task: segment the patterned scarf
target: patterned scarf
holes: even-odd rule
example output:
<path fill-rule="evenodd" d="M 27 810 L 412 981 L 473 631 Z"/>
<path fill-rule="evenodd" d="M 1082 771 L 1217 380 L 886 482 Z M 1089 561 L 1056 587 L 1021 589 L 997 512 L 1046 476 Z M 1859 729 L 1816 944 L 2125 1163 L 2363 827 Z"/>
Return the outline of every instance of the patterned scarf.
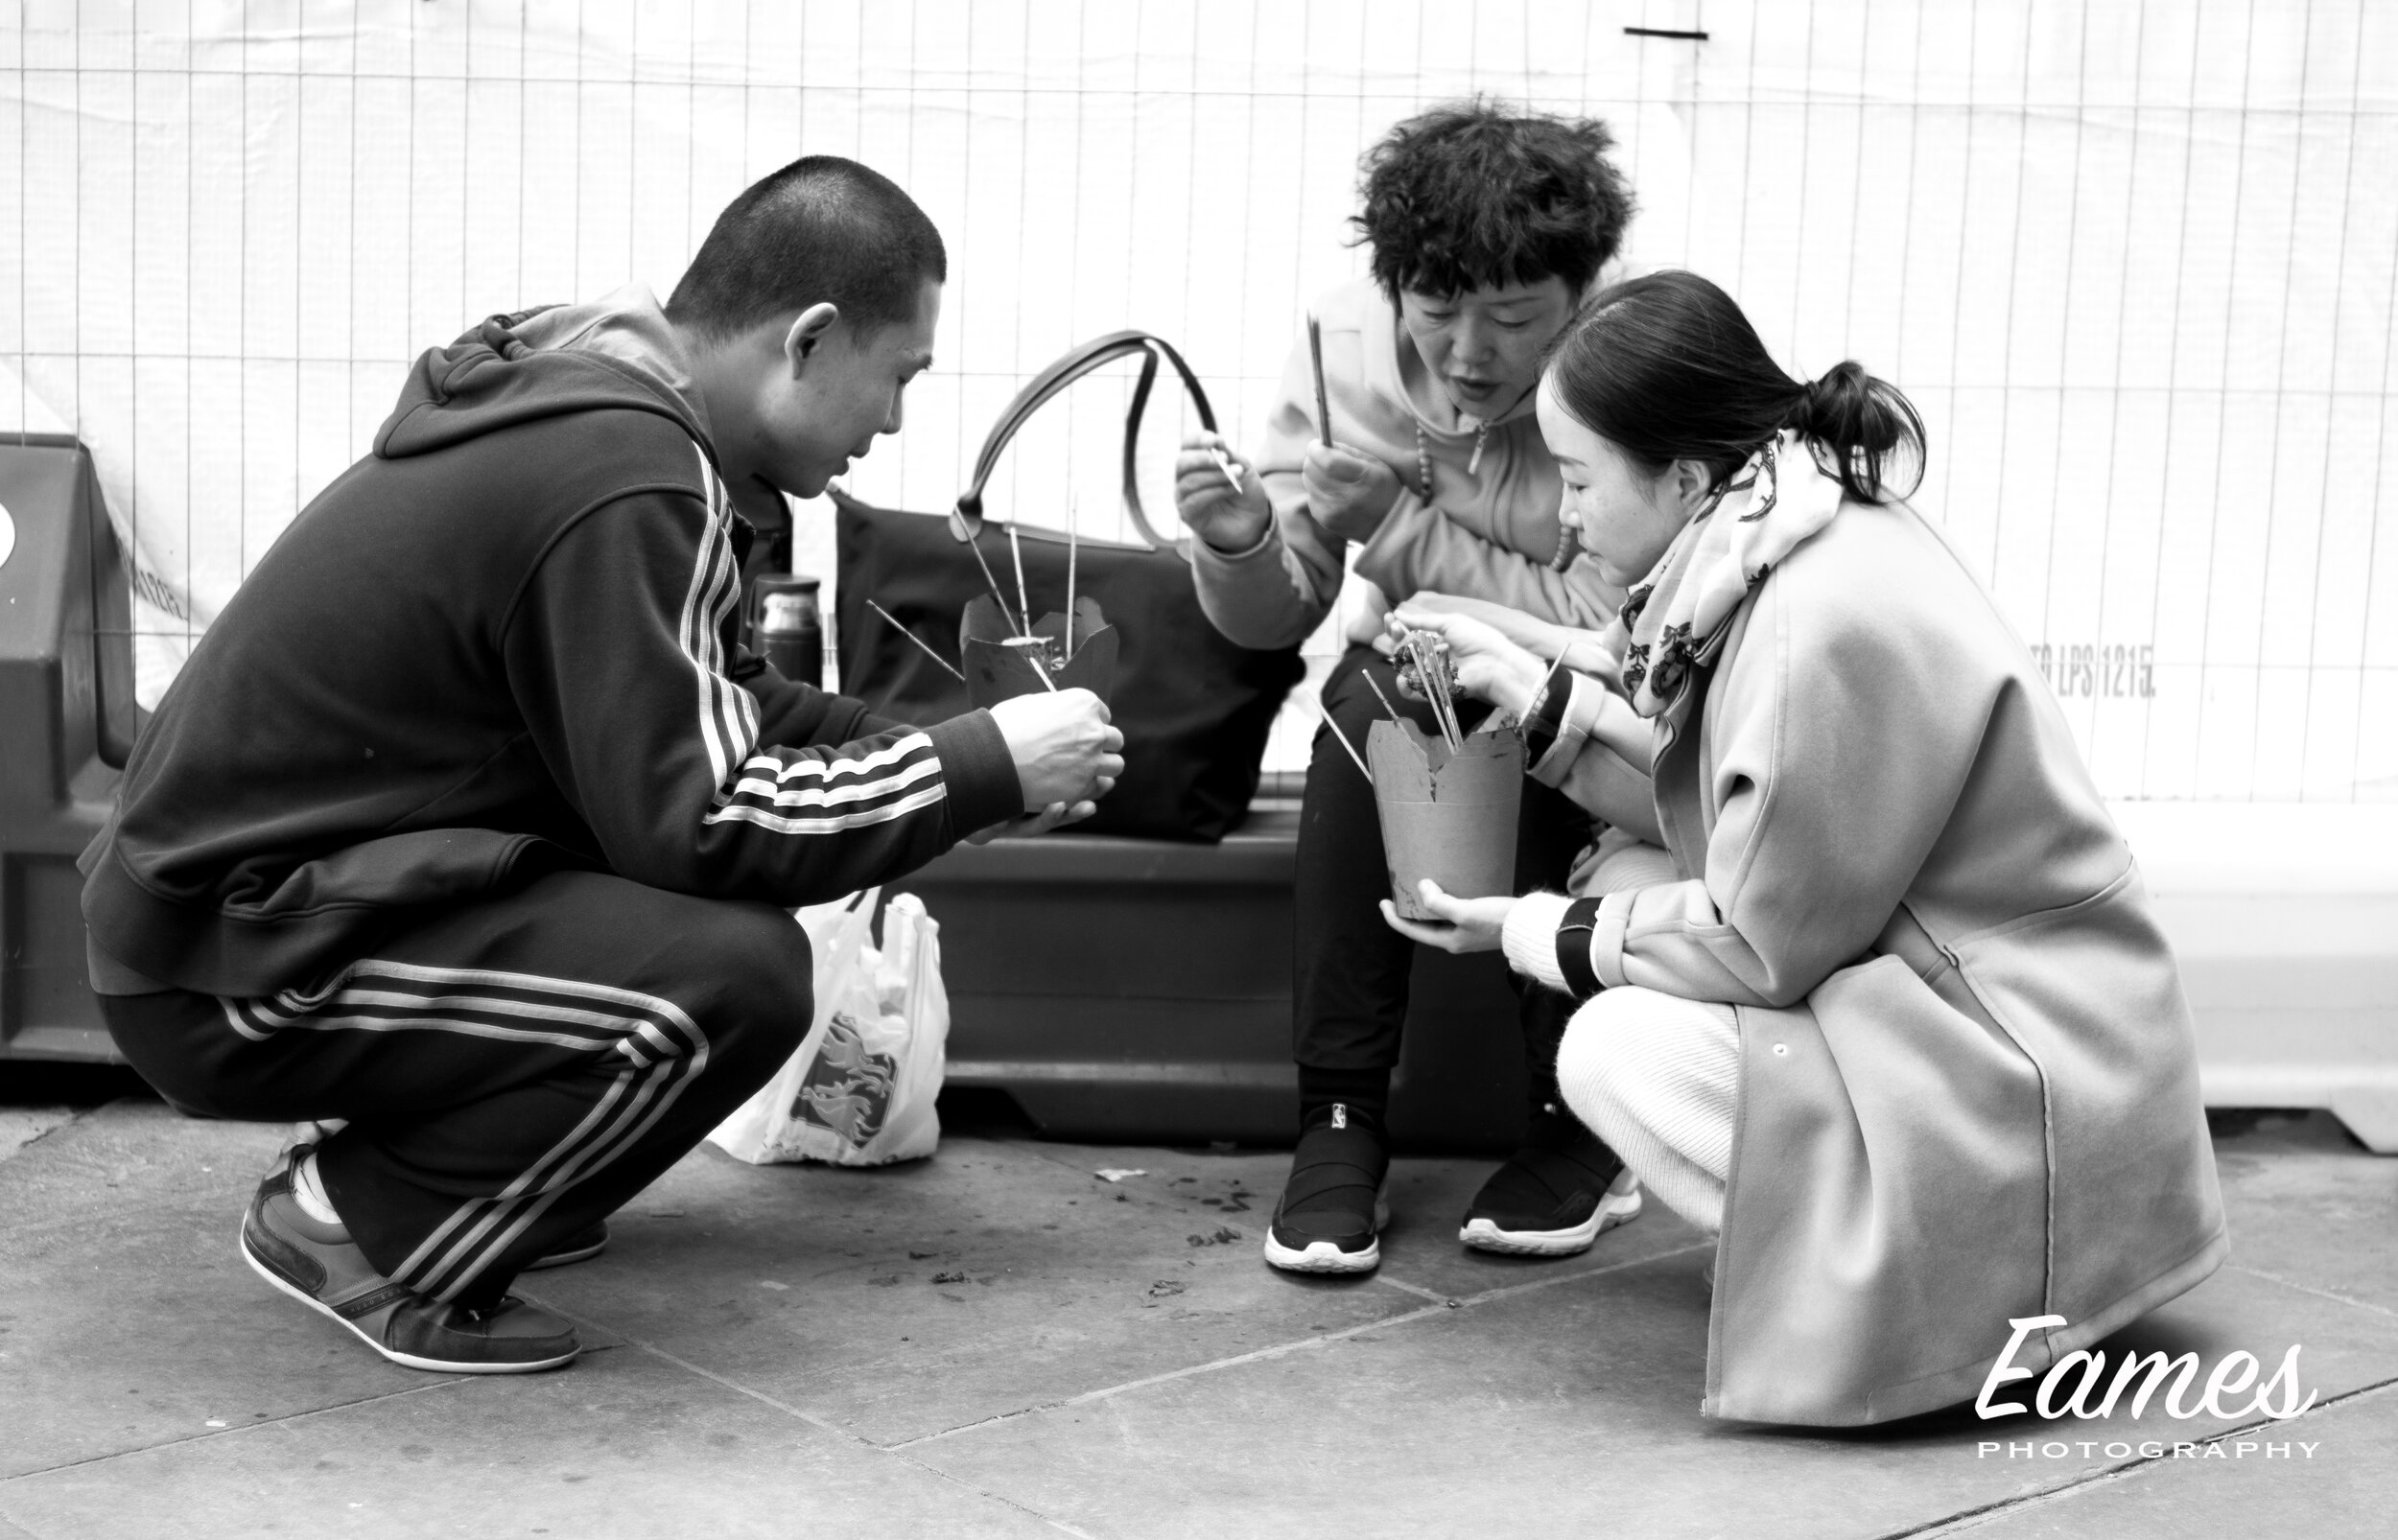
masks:
<path fill-rule="evenodd" d="M 1780 559 L 1829 523 L 1844 496 L 1839 482 L 1822 473 L 1809 448 L 1796 433 L 1787 431 L 1759 450 L 1685 526 L 1647 579 L 1631 590 L 1606 642 L 1622 659 L 1621 682 L 1634 709 L 1642 717 L 1667 716 L 1679 726 L 1696 670 L 1713 665 L 1745 596 Z"/>

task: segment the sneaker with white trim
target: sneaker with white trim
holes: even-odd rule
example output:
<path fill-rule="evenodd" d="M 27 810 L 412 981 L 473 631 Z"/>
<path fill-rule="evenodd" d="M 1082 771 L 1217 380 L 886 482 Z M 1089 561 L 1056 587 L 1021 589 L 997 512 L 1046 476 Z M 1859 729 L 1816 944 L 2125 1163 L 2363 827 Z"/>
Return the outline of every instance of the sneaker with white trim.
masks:
<path fill-rule="evenodd" d="M 1337 1103 L 1318 1111 L 1302 1133 L 1286 1183 L 1262 1246 L 1266 1262 L 1280 1270 L 1312 1273 L 1363 1273 L 1379 1267 L 1378 1232 L 1390 1220 L 1384 1196 L 1390 1157 L 1380 1129 L 1372 1116 Z"/>
<path fill-rule="evenodd" d="M 1611 1149 L 1569 1114 L 1545 1108 L 1534 1114 L 1526 1142 L 1487 1181 L 1471 1202 L 1458 1235 L 1468 1247 L 1504 1254 L 1556 1257 L 1576 1254 L 1589 1248 L 1601 1232 L 1639 1216 L 1643 1201 L 1637 1180 Z"/>
<path fill-rule="evenodd" d="M 580 1346 L 570 1322 L 511 1295 L 486 1311 L 428 1299 L 379 1274 L 342 1226 L 313 1220 L 300 1207 L 292 1186 L 292 1163 L 313 1147 L 286 1153 L 260 1185 L 246 1214 L 238 1241 L 244 1258 L 268 1283 L 350 1330 L 385 1358 L 411 1368 L 452 1373 L 521 1373 L 560 1367 L 576 1358 Z"/>

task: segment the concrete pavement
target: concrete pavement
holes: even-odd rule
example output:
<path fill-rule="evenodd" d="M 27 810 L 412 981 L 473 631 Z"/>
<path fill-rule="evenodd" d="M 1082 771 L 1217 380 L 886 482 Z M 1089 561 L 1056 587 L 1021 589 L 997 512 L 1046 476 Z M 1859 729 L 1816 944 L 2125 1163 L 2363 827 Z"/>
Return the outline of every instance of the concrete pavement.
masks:
<path fill-rule="evenodd" d="M 1708 1422 L 1698 1415 L 1708 1308 L 1702 1239 L 1659 1207 L 1562 1264 L 1486 1257 L 1456 1246 L 1454 1222 L 1486 1161 L 1401 1159 L 1382 1272 L 1369 1280 L 1295 1279 L 1267 1270 L 1257 1251 L 1285 1155 L 1047 1144 L 996 1127 L 950 1136 L 934 1160 L 876 1172 L 741 1165 L 703 1146 L 620 1215 L 601 1259 L 524 1278 L 520 1290 L 583 1322 L 588 1352 L 564 1373 L 500 1378 L 429 1376 L 391 1366 L 254 1279 L 233 1249 L 237 1220 L 282 1131 L 186 1119 L 141 1094 L 86 1109 L 9 1104 L 0 1085 L 0 1536 L 433 1535 L 910 1535 L 1579 1534 L 1775 1536 L 2299 1534 L 2385 1533 L 2398 1479 L 2398 1162 L 2363 1154 L 2328 1118 L 2231 1118 L 2218 1144 L 2234 1227 L 2234 1264 L 2107 1345 L 2260 1355 L 2269 1372 L 2293 1342 L 2316 1407 L 2288 1425 L 2240 1419 L 1982 1422 L 1968 1409 L 1861 1433 L 1822 1434 Z"/>

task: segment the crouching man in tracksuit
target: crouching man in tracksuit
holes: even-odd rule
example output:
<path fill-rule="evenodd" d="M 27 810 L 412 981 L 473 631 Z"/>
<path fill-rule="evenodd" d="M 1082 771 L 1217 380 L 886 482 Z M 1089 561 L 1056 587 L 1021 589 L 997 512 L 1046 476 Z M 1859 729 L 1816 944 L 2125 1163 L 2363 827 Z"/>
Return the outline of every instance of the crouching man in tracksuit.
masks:
<path fill-rule="evenodd" d="M 759 181 L 725 211 L 664 310 L 638 285 L 594 304 L 496 317 L 418 362 L 368 455 L 325 488 L 270 549 L 194 652 L 130 758 L 117 815 L 82 858 L 94 985 L 123 1054 L 174 1103 L 233 1119 L 348 1121 L 338 1133 L 278 1160 L 247 1210 L 239 1245 L 266 1280 L 340 1321 L 391 1361 L 429 1370 L 507 1372 L 562 1366 L 579 1350 L 569 1323 L 505 1293 L 519 1270 L 598 1248 L 603 1218 L 662 1173 L 788 1059 L 811 1018 L 811 961 L 785 909 L 886 881 L 999 825 L 1037 831 L 1086 815 L 1121 771 L 1121 738 L 1086 690 L 1021 699 L 921 730 L 871 719 L 860 703 L 785 681 L 736 643 L 746 507 L 816 493 L 901 420 L 902 390 L 928 363 L 947 265 L 939 233 L 900 188 L 855 162 L 811 156 Z"/>

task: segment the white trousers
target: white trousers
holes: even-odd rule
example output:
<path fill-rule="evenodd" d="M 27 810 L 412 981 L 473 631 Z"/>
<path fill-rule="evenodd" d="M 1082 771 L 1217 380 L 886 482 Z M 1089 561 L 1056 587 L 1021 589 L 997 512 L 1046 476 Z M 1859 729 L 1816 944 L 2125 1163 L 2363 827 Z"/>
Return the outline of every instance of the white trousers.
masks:
<path fill-rule="evenodd" d="M 1688 1000 L 1635 986 L 1605 990 L 1575 1013 L 1563 1038 L 1557 1068 L 1560 1090 L 1574 1112 L 1614 1149 L 1641 1182 L 1675 1212 L 1710 1234 L 1720 1231 L 1738 1092 L 1740 1053 L 1735 1014 L 1728 1004 Z M 1666 852 L 1611 831 L 1575 870 L 1574 891 L 1588 896 L 1679 880 Z"/>

